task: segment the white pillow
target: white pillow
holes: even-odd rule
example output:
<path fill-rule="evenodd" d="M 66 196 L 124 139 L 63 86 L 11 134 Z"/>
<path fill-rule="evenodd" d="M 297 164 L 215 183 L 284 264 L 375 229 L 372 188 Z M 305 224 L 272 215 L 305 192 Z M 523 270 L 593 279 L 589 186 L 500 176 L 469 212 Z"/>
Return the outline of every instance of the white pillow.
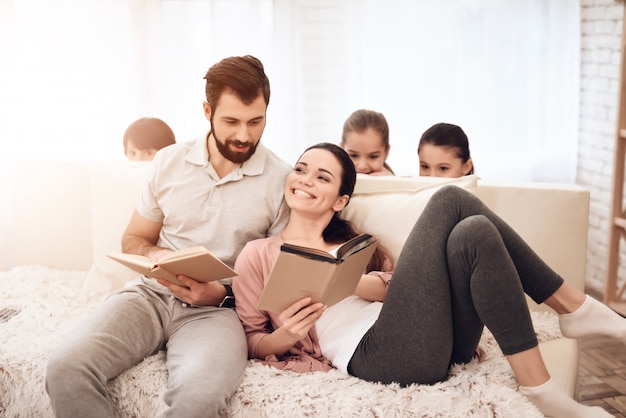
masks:
<path fill-rule="evenodd" d="M 474 193 L 476 192 L 477 182 L 476 174 L 455 178 L 378 176 L 371 176 L 358 174 L 355 190 L 349 203 L 342 212 L 342 217 L 351 221 L 359 232 L 368 233 L 380 239 L 382 245 L 388 249 L 396 261 L 403 245 L 417 219 L 421 214 L 431 196 L 444 185 L 452 184 Z"/>
<path fill-rule="evenodd" d="M 106 254 L 113 251 L 121 252 L 121 238 L 135 208 L 138 196 L 144 185 L 150 163 L 137 161 L 107 161 L 105 162 L 95 162 L 90 165 L 92 216 L 93 263 L 84 283 L 84 287 L 91 290 L 111 291 L 121 287 L 128 281 L 139 276 L 136 272 L 108 258 Z"/>

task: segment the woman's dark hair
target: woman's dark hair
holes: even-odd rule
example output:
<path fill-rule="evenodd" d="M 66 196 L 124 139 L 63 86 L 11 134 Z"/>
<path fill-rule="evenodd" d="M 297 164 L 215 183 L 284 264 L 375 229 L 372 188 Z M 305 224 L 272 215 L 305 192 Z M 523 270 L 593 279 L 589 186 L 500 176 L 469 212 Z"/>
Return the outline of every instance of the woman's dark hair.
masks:
<path fill-rule="evenodd" d="M 456 150 L 457 157 L 460 158 L 464 164 L 471 158 L 468 138 L 464 131 L 457 125 L 446 123 L 437 123 L 426 130 L 421 136 L 417 150 L 418 154 L 422 146 L 427 144 L 431 145 L 448 147 Z M 472 163 L 472 168 L 468 174 L 474 174 L 474 168 Z"/>
<path fill-rule="evenodd" d="M 303 154 L 312 149 L 322 149 L 331 153 L 340 164 L 342 168 L 341 181 L 339 192 L 339 196 L 348 195 L 351 199 L 355 186 L 357 177 L 355 165 L 345 150 L 336 144 L 326 142 L 322 142 L 311 146 L 306 149 Z M 325 242 L 340 244 L 350 239 L 359 235 L 350 222 L 340 217 L 340 212 L 335 212 L 329 223 L 323 232 L 323 238 Z M 382 270 L 385 258 L 392 259 L 387 252 L 379 245 L 368 265 L 367 271 L 378 271 Z"/>

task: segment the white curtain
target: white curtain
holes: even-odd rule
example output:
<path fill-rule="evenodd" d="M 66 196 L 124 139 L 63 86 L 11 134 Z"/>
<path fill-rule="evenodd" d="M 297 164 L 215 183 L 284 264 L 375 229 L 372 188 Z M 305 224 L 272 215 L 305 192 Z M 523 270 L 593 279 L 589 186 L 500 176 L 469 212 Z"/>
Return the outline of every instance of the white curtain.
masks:
<path fill-rule="evenodd" d="M 371 108 L 383 112 L 391 123 L 391 165 L 398 174 L 417 174 L 416 144 L 422 131 L 434 123 L 444 121 L 461 125 L 469 136 L 477 173 L 484 178 L 573 182 L 575 172 L 578 116 L 580 33 L 579 0 L 397 0 L 385 2 L 374 0 L 328 0 L 321 2 L 295 0 L 0 0 L 0 139 L 4 156 L 20 158 L 124 159 L 120 138 L 127 124 L 142 116 L 160 117 L 173 127 L 179 142 L 195 138 L 209 129 L 200 105 L 204 98 L 203 75 L 211 64 L 228 55 L 254 54 L 263 61 L 273 86 L 264 141 L 291 163 L 307 145 L 323 140 L 338 142 L 343 121 L 356 108 Z"/>

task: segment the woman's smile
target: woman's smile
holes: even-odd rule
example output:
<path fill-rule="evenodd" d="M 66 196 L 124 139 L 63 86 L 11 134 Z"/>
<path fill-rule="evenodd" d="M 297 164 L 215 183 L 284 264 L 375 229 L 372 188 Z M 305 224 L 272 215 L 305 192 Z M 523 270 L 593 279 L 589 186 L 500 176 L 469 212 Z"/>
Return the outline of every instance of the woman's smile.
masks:
<path fill-rule="evenodd" d="M 294 195 L 301 196 L 308 199 L 312 199 L 316 198 L 315 196 L 303 190 L 294 188 L 293 190 L 292 188 L 292 192 Z"/>

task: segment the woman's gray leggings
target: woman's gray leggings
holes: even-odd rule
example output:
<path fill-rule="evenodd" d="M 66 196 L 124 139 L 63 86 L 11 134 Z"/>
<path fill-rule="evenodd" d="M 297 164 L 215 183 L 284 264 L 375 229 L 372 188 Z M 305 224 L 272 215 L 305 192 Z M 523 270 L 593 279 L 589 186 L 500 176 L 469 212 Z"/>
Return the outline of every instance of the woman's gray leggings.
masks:
<path fill-rule="evenodd" d="M 445 186 L 433 195 L 408 237 L 399 257 L 380 316 L 360 342 L 349 364 L 349 373 L 365 380 L 387 383 L 396 382 L 402 385 L 435 383 L 446 379 L 450 364 L 467 362 L 474 356 L 484 325 L 492 332 L 504 354 L 513 354 L 535 347 L 537 343 L 524 293 L 538 303 L 542 303 L 562 285 L 563 279 L 547 266 L 516 232 L 472 194 L 456 186 Z"/>

